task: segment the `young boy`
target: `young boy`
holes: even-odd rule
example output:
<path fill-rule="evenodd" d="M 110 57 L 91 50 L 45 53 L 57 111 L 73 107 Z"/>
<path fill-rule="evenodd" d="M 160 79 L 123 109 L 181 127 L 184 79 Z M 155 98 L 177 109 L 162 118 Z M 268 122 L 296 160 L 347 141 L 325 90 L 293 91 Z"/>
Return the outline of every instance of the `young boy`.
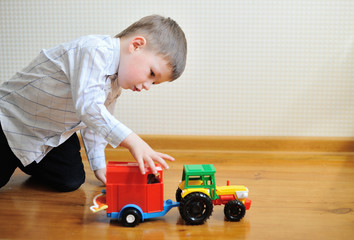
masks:
<path fill-rule="evenodd" d="M 112 115 L 115 103 L 123 88 L 134 91 L 149 90 L 152 85 L 171 81 L 178 78 L 184 70 L 186 62 L 187 45 L 184 33 L 174 20 L 155 15 L 142 18 L 113 38 L 106 36 L 86 36 L 41 52 L 29 65 L 0 87 L 0 147 L 1 151 L 0 188 L 6 184 L 17 167 L 23 171 L 61 191 L 74 191 L 85 181 L 85 173 L 80 154 L 80 145 L 76 132 L 80 130 L 84 145 L 91 168 L 99 181 L 106 182 L 105 157 L 104 150 L 108 142 L 114 147 L 121 146 L 127 148 L 138 163 L 142 174 L 144 174 L 144 161 L 156 173 L 154 161 L 160 163 L 165 169 L 169 168 L 165 160 L 174 160 L 171 156 L 154 151 L 150 146 Z"/>

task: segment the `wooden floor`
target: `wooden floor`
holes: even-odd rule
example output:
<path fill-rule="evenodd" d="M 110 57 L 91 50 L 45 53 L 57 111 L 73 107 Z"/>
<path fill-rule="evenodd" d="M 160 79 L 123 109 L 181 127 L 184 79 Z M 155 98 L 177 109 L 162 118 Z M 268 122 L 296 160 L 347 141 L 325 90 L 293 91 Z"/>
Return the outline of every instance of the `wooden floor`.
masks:
<path fill-rule="evenodd" d="M 183 164 L 213 163 L 217 170 L 216 177 L 217 185 L 225 185 L 227 180 L 232 184 L 246 185 L 250 191 L 249 197 L 252 201 L 251 208 L 241 222 L 224 222 L 223 206 L 216 206 L 212 216 L 203 226 L 186 226 L 180 216 L 177 208 L 171 210 L 166 216 L 144 222 L 134 228 L 124 228 L 117 222 L 108 220 L 104 211 L 93 213 L 89 210 L 93 197 L 103 189 L 86 164 L 87 181 L 79 190 L 69 193 L 58 193 L 38 184 L 18 170 L 8 184 L 0 190 L 0 239 L 150 239 L 273 239 L 354 239 L 354 154 L 342 152 L 338 153 L 308 152 L 270 152 L 219 150 L 168 149 L 164 151 L 175 157 L 177 161 L 170 164 L 170 170 L 165 171 L 164 181 L 165 199 L 174 199 L 176 189 L 181 176 Z M 127 161 L 132 159 L 127 151 L 108 148 L 107 153 L 107 160 Z"/>

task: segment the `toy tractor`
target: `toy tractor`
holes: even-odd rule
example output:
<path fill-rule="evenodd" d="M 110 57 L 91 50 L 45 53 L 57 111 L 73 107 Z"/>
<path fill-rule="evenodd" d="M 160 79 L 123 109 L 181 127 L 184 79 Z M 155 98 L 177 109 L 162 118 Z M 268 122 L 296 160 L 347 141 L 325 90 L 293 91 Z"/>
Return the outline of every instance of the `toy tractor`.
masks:
<path fill-rule="evenodd" d="M 225 204 L 224 211 L 225 216 L 228 221 L 240 221 L 244 216 L 246 212 L 250 208 L 251 200 L 247 198 L 248 196 L 248 188 L 244 186 L 231 185 L 231 187 L 227 181 L 227 186 L 222 186 L 220 187 L 215 185 L 215 167 L 211 164 L 204 164 L 200 165 L 184 165 L 182 179 L 176 192 L 176 200 L 180 203 L 179 208 L 180 214 L 187 224 L 196 225 L 202 224 L 211 216 L 213 209 L 213 205 L 218 205 Z"/>

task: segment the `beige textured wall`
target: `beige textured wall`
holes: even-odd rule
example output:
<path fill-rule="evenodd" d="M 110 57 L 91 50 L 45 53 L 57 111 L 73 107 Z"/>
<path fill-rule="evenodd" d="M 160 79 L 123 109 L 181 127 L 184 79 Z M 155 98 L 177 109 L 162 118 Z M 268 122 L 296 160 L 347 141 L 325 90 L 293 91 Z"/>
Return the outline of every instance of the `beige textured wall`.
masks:
<path fill-rule="evenodd" d="M 127 1 L 109 0 L 94 1 L 88 0 L 58 0 L 54 1 L 40 0 L 0 0 L 0 82 L 4 81 L 27 64 L 43 48 L 48 48 L 83 35 L 92 34 L 103 34 L 114 35 L 134 21 L 148 14 L 157 13 L 174 18 L 185 31 L 189 46 L 187 67 L 183 76 L 175 82 L 154 87 L 149 92 L 137 93 L 124 91 L 117 105 L 116 117 L 139 134 L 225 135 L 246 136 L 325 136 L 354 137 L 354 1 L 348 0 L 296 0 L 271 1 L 267 0 L 214 1 L 184 0 Z"/>

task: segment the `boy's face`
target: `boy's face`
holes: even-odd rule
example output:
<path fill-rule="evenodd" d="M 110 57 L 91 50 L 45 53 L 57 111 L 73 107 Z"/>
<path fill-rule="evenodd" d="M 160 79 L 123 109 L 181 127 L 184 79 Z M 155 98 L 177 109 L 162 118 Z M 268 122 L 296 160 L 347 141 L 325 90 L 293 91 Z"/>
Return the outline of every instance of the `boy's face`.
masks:
<path fill-rule="evenodd" d="M 133 91 L 149 90 L 152 84 L 157 84 L 171 80 L 171 69 L 166 61 L 161 56 L 157 55 L 152 51 L 146 48 L 146 40 L 142 37 L 135 37 L 129 44 L 128 50 L 122 55 L 120 60 L 118 72 L 118 80 L 119 86 L 125 89 L 129 89 Z"/>

